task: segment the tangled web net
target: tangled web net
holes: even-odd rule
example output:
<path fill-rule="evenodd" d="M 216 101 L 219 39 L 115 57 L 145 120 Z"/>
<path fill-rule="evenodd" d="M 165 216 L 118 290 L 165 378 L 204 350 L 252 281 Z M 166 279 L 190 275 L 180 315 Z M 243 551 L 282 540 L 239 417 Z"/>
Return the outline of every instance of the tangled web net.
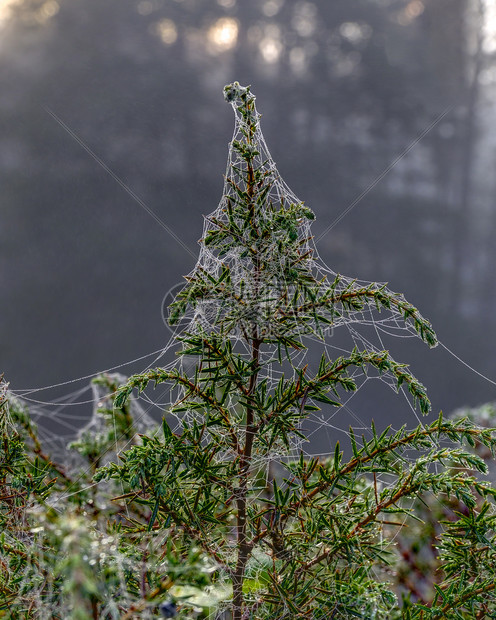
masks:
<path fill-rule="evenodd" d="M 254 337 L 260 341 L 258 382 L 266 382 L 268 392 L 274 390 L 282 377 L 295 377 L 298 369 L 308 362 L 318 362 L 322 354 L 331 359 L 357 351 L 384 355 L 384 337 L 421 338 L 431 347 L 437 345 L 436 337 L 428 321 L 400 294 L 393 293 L 383 284 L 357 280 L 335 273 L 320 257 L 313 241 L 311 227 L 314 213 L 298 199 L 281 177 L 263 136 L 254 96 L 249 89 L 235 83 L 225 88 L 225 99 L 231 104 L 235 114 L 235 128 L 229 151 L 222 198 L 216 210 L 205 218 L 198 262 L 186 278 L 187 284 L 170 306 L 169 323 L 176 327 L 172 346 L 186 334 L 214 335 L 221 341 L 231 341 L 234 350 L 250 357 Z M 353 395 L 370 379 L 379 379 L 395 390 L 403 390 L 397 374 L 386 367 L 365 368 L 361 366 L 352 375 L 356 386 Z M 429 406 L 420 386 L 407 385 L 413 395 L 412 412 L 416 400 L 425 414 Z M 292 434 L 291 438 L 293 455 L 303 450 L 310 454 L 308 438 Z M 178 365 L 187 373 L 194 368 L 198 358 L 182 355 Z M 320 423 L 328 428 L 335 413 L 331 410 L 320 416 Z M 177 423 L 192 422 L 187 411 L 182 408 Z M 182 401 L 186 391 L 180 387 L 171 404 Z M 236 402 L 229 402 L 229 407 L 236 407 Z"/>

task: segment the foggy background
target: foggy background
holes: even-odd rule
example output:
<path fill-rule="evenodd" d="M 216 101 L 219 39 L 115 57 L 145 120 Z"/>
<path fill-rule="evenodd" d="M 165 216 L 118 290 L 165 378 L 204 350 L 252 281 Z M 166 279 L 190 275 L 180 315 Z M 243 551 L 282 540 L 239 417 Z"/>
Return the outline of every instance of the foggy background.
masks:
<path fill-rule="evenodd" d="M 334 271 L 362 279 L 387 282 L 392 290 L 402 292 L 433 324 L 441 341 L 469 364 L 492 379 L 496 378 L 496 294 L 495 277 L 496 251 L 496 10 L 490 0 L 239 0 L 0 0 L 0 368 L 13 389 L 39 387 L 97 372 L 161 348 L 171 336 L 162 323 L 161 300 L 193 267 L 198 249 L 205 214 L 212 212 L 220 199 L 234 114 L 222 99 L 222 86 L 235 80 L 253 87 L 267 143 L 285 182 L 317 215 L 313 230 L 321 257 Z M 435 413 L 495 399 L 495 389 L 439 347 L 432 351 L 410 339 L 391 350 L 398 361 L 406 361 L 428 389 Z M 373 417 L 386 422 L 395 416 L 395 402 L 386 395 L 365 403 Z M 182 240 L 182 246 L 121 187 L 114 174 Z M 123 370 L 128 374 L 143 367 L 140 363 Z"/>

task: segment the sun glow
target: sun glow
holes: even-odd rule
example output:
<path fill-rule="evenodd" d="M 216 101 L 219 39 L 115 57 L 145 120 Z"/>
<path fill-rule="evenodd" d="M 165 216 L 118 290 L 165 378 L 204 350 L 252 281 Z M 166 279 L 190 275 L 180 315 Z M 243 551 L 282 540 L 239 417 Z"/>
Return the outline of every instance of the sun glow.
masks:
<path fill-rule="evenodd" d="M 236 19 L 228 17 L 224 17 L 217 20 L 209 29 L 207 33 L 207 38 L 209 45 L 209 51 L 215 54 L 224 52 L 229 50 L 237 44 L 239 26 Z"/>
<path fill-rule="evenodd" d="M 31 24 L 44 24 L 57 14 L 60 10 L 60 6 L 57 0 L 47 0 L 39 5 L 36 10 L 28 9 L 23 10 L 24 0 L 0 0 L 0 28 L 8 22 L 13 16 L 15 10 L 18 9 L 21 19 L 25 22 Z"/>
<path fill-rule="evenodd" d="M 23 0 L 0 0 L 0 26 L 4 24 L 10 18 L 12 13 L 12 9 L 17 5 L 21 4 Z"/>
<path fill-rule="evenodd" d="M 486 0 L 485 4 L 484 27 L 484 51 L 489 54 L 496 52 L 496 6 L 491 0 Z"/>
<path fill-rule="evenodd" d="M 408 26 L 420 16 L 425 11 L 425 7 L 424 3 L 420 0 L 411 0 L 405 8 L 398 14 L 397 19 L 398 23 L 403 26 Z"/>
<path fill-rule="evenodd" d="M 167 19 L 163 19 L 155 24 L 155 31 L 165 45 L 169 46 L 175 43 L 178 37 L 178 34 L 176 25 L 173 20 Z"/>

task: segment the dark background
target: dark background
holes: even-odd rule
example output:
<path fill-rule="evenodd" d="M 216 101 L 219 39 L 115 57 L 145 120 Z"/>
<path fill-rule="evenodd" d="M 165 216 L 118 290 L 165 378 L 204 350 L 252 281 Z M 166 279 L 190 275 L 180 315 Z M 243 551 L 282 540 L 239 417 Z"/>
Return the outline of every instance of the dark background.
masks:
<path fill-rule="evenodd" d="M 495 79 L 496 13 L 491 3 L 476 0 L 338 0 L 314 2 L 294 0 L 2 0 L 0 10 L 0 368 L 14 390 L 51 384 L 99 371 L 162 347 L 170 336 L 161 319 L 161 298 L 195 265 L 192 256 L 150 216 L 52 115 L 56 115 L 196 254 L 204 215 L 212 211 L 220 199 L 233 114 L 222 98 L 223 85 L 234 80 L 251 85 L 263 116 L 262 130 L 284 180 L 318 215 L 313 229 L 316 239 L 370 186 L 370 192 L 317 242 L 321 257 L 337 272 L 367 280 L 387 281 L 430 318 L 442 342 L 485 375 L 496 379 L 496 288 L 495 284 L 496 182 Z M 410 341 L 392 352 L 402 361 L 410 361 L 414 372 L 428 386 L 435 412 L 495 399 L 495 387 L 466 368 L 440 347 L 433 351 Z M 394 401 L 379 396 L 366 402 L 367 414 L 385 422 L 395 415 Z M 411 145 L 410 149 L 382 179 L 378 177 Z M 143 368 L 143 363 L 125 368 L 126 373 Z"/>

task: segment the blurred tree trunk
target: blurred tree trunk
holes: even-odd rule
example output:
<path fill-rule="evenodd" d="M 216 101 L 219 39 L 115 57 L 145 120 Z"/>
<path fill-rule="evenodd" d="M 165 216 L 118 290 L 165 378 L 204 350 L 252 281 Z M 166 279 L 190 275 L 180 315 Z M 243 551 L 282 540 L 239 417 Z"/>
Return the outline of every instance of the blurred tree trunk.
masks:
<path fill-rule="evenodd" d="M 433 68 L 432 94 L 436 108 L 453 105 L 454 109 L 446 118 L 447 132 L 438 131 L 433 141 L 434 157 L 440 214 L 439 262 L 444 266 L 444 276 L 439 286 L 439 302 L 441 311 L 445 313 L 454 311 L 459 315 L 467 311 L 464 301 L 467 297 L 475 270 L 476 231 L 473 225 L 474 209 L 473 200 L 475 157 L 478 135 L 478 117 L 481 91 L 480 86 L 480 75 L 484 65 L 484 31 L 485 9 L 484 0 L 432 0 L 426 5 L 425 22 L 430 42 L 429 55 Z M 449 125 L 453 126 L 453 136 L 449 130 Z"/>
<path fill-rule="evenodd" d="M 474 159 L 477 140 L 477 129 L 480 94 L 480 76 L 484 62 L 484 52 L 483 48 L 485 11 L 484 0 L 475 0 L 473 7 L 473 15 L 467 21 L 466 45 L 469 46 L 468 37 L 472 38 L 474 42 L 474 49 L 470 57 L 470 51 L 467 49 L 467 67 L 465 81 L 465 97 L 464 114 L 460 122 L 460 158 L 459 197 L 454 224 L 452 248 L 453 248 L 453 274 L 449 299 L 450 307 L 455 308 L 460 312 L 464 310 L 463 301 L 468 290 L 469 279 L 474 271 L 472 262 L 475 258 L 474 245 L 477 240 L 473 238 L 473 227 L 471 221 L 474 215 L 473 204 L 473 191 Z"/>

